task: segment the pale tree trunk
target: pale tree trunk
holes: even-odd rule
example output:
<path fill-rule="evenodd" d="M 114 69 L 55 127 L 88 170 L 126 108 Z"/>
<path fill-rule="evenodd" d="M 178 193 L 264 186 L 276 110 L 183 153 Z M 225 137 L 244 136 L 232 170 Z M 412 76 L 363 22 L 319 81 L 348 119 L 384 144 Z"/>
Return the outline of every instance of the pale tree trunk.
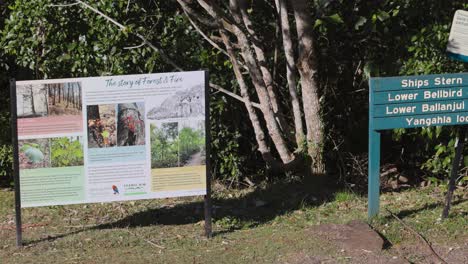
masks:
<path fill-rule="evenodd" d="M 293 113 L 294 122 L 295 128 L 295 133 L 296 143 L 300 152 L 302 146 L 305 139 L 300 102 L 296 89 L 297 89 L 297 69 L 295 63 L 293 45 L 290 32 L 290 27 L 288 17 L 287 9 L 286 0 L 275 0 L 281 27 L 282 39 L 286 60 L 286 71 L 288 86 L 289 93 L 291 97 L 291 102 Z"/>
<path fill-rule="evenodd" d="M 214 47 L 228 56 L 233 66 L 234 73 L 240 87 L 241 97 L 228 91 L 231 96 L 238 99 L 244 103 L 255 133 L 260 152 L 267 163 L 280 163 L 284 169 L 295 169 L 302 162 L 301 155 L 294 152 L 289 149 L 295 147 L 297 152 L 302 152 L 301 147 L 307 142 L 307 154 L 311 157 L 313 173 L 323 173 L 325 169 L 322 157 L 323 137 L 323 131 L 318 94 L 318 84 L 316 78 L 317 70 L 312 35 L 312 20 L 307 11 L 307 0 L 293 2 L 294 15 L 298 37 L 298 46 L 299 56 L 295 59 L 293 38 L 291 35 L 286 0 L 276 0 L 278 19 L 281 30 L 286 61 L 286 73 L 287 87 L 289 94 L 288 98 L 279 98 L 279 87 L 276 83 L 270 70 L 266 50 L 260 42 L 260 38 L 247 10 L 246 0 L 231 0 L 222 7 L 218 5 L 219 1 L 207 0 L 177 0 L 187 16 L 191 16 L 195 21 L 189 19 L 199 33 Z M 219 32 L 226 51 L 212 41 L 220 38 L 212 35 L 206 34 L 194 23 L 196 21 L 212 31 L 213 23 L 207 24 L 207 17 L 211 17 Z M 284 114 L 281 109 L 281 101 L 290 109 L 288 113 L 294 122 L 294 131 L 295 138 L 289 139 L 292 135 L 289 125 L 284 120 Z M 302 92 L 302 113 L 301 106 L 301 100 L 297 89 L 299 82 L 297 72 L 299 72 Z M 258 97 L 259 105 L 251 102 L 254 94 Z M 198 8 L 188 7 L 198 3 Z M 253 107 L 259 107 L 261 111 L 257 111 Z M 276 162 L 274 155 L 280 158 Z M 306 121 L 304 129 L 303 117 Z M 247 70 L 244 74 L 241 70 Z"/>
<path fill-rule="evenodd" d="M 241 91 L 241 95 L 244 99 L 245 105 L 251 122 L 253 127 L 259 149 L 258 149 L 266 163 L 273 167 L 277 167 L 276 163 L 273 158 L 270 150 L 266 142 L 266 139 L 257 114 L 252 104 L 249 93 L 248 94 L 248 89 L 243 77 L 238 63 L 235 54 L 225 31 L 221 29 L 220 32 L 221 35 L 231 62 L 233 66 L 233 69 Z"/>
<path fill-rule="evenodd" d="M 292 152 L 288 148 L 287 144 L 281 132 L 280 127 L 276 120 L 272 105 L 271 100 L 264 82 L 263 77 L 251 48 L 251 43 L 245 33 L 236 24 L 230 24 L 220 11 L 216 5 L 210 1 L 202 0 L 198 0 L 201 6 L 216 20 L 221 24 L 229 29 L 236 37 L 238 41 L 238 45 L 241 47 L 241 54 L 249 71 L 249 73 L 258 96 L 261 106 L 261 108 L 268 132 L 283 163 L 287 165 L 293 162 L 295 158 Z"/>
<path fill-rule="evenodd" d="M 294 160 L 294 155 L 290 152 L 288 148 L 285 140 L 282 135 L 280 128 L 277 122 L 270 102 L 270 98 L 266 89 L 262 82 L 261 74 L 258 68 L 255 60 L 249 46 L 248 40 L 242 32 L 238 31 L 237 34 L 238 40 L 241 47 L 241 52 L 244 59 L 249 70 L 250 75 L 252 79 L 253 84 L 257 92 L 268 131 L 271 138 L 277 150 L 280 157 L 284 164 L 288 164 Z"/>
<path fill-rule="evenodd" d="M 313 21 L 308 10 L 307 0 L 291 0 L 294 12 L 298 42 L 299 56 L 297 65 L 301 79 L 302 94 L 304 113 L 306 123 L 307 133 L 308 152 L 312 160 L 312 173 L 321 174 L 325 172 L 325 168 L 322 155 L 324 139 L 323 124 L 320 115 L 320 106 L 318 92 L 319 87 L 317 77 L 317 57 L 314 49 L 313 30 Z"/>
<path fill-rule="evenodd" d="M 242 24 L 243 23 L 247 31 L 251 37 L 250 41 L 256 56 L 261 73 L 270 98 L 271 103 L 276 119 L 280 126 L 283 132 L 287 135 L 291 135 L 290 127 L 282 115 L 278 101 L 276 89 L 272 75 L 270 71 L 267 66 L 267 61 L 265 55 L 264 48 L 262 48 L 256 32 L 250 19 L 247 13 L 247 4 L 245 0 L 231 0 L 230 3 L 232 12 L 237 23 Z"/>

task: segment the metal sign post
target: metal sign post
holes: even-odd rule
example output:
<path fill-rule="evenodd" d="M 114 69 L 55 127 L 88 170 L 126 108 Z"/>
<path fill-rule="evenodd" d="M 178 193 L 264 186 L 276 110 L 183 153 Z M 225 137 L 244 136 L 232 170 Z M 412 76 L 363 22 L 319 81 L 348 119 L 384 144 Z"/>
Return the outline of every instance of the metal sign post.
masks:
<path fill-rule="evenodd" d="M 11 104 L 10 113 L 10 121 L 12 132 L 13 159 L 13 172 L 15 195 L 15 214 L 16 236 L 16 244 L 19 248 L 23 245 L 22 240 L 22 228 L 21 209 L 20 186 L 19 168 L 18 147 L 17 121 L 16 91 L 16 80 L 11 78 L 10 83 L 10 106 Z"/>
<path fill-rule="evenodd" d="M 208 71 L 205 71 L 205 109 L 206 117 L 205 121 L 206 153 L 206 194 L 204 197 L 204 204 L 205 226 L 205 234 L 209 239 L 212 235 L 212 213 L 211 190 L 211 167 L 210 156 L 211 150 L 210 146 L 211 142 L 210 125 L 210 115 L 209 84 L 209 76 Z"/>
<path fill-rule="evenodd" d="M 380 166 L 380 131 L 397 128 L 409 128 L 468 124 L 468 72 L 458 74 L 446 74 L 377 78 L 371 78 L 369 86 L 369 153 L 368 214 L 369 218 L 376 216 L 379 212 Z M 452 174 L 458 172 L 458 167 L 454 166 Z"/>

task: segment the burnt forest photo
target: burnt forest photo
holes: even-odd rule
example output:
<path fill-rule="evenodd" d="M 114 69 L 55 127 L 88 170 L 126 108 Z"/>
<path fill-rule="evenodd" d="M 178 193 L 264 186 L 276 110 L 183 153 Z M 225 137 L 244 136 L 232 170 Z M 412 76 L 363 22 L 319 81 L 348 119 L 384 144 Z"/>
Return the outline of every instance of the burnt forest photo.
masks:
<path fill-rule="evenodd" d="M 118 113 L 117 136 L 117 142 L 118 146 L 126 146 L 145 145 L 145 128 L 143 116 L 144 112 L 144 103 L 124 103 L 122 104 L 118 104 Z"/>
<path fill-rule="evenodd" d="M 102 105 L 91 105 L 87 106 L 87 113 L 88 135 L 88 148 L 99 148 L 112 147 L 116 145 L 116 104 L 104 104 Z"/>
<path fill-rule="evenodd" d="M 77 82 L 70 82 L 68 83 L 58 83 L 46 84 L 44 85 L 48 92 L 48 115 L 51 116 L 78 115 L 81 115 L 82 111 L 82 94 L 81 83 Z"/>
<path fill-rule="evenodd" d="M 17 100 L 17 114 L 19 118 L 43 117 L 48 115 L 48 92 L 47 88 L 43 85 L 39 84 L 29 84 L 27 85 L 21 85 L 17 86 L 16 92 Z"/>

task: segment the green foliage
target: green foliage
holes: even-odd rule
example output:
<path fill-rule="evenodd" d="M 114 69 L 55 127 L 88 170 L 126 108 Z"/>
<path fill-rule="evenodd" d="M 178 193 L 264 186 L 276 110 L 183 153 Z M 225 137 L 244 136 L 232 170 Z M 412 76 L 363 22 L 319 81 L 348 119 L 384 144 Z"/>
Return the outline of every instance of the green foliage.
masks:
<path fill-rule="evenodd" d="M 180 165 L 179 154 L 178 129 L 178 123 L 163 123 L 160 128 L 152 124 L 150 126 L 151 152 L 151 168 L 159 168 L 176 167 Z"/>
<path fill-rule="evenodd" d="M 51 166 L 54 167 L 79 166 L 82 166 L 84 161 L 83 151 L 83 147 L 80 141 L 76 139 L 76 140 L 66 137 L 56 138 L 51 139 Z"/>
<path fill-rule="evenodd" d="M 9 80 L 11 68 L 8 66 L 9 57 L 5 55 L 3 49 L 0 47 L 0 186 L 10 185 L 13 180 L 11 176 L 12 164 L 12 149 L 10 141 L 11 140 L 9 118 Z M 9 15 L 9 11 L 6 5 L 0 5 L 0 33 L 4 25 L 5 18 Z"/>
<path fill-rule="evenodd" d="M 9 145 L 3 145 L 1 146 L 0 147 L 0 182 L 6 178 L 6 177 L 11 175 L 11 169 L 13 165 L 13 150 L 11 146 Z"/>
<path fill-rule="evenodd" d="M 162 168 L 183 166 L 194 154 L 201 153 L 201 155 L 205 155 L 205 138 L 204 129 L 195 129 L 188 127 L 184 127 L 178 132 L 178 123 L 173 122 L 171 123 L 162 123 L 159 127 L 153 124 L 150 125 L 151 151 L 151 164 L 152 168 Z"/>
<path fill-rule="evenodd" d="M 407 46 L 408 58 L 403 64 L 400 71 L 401 75 L 448 73 L 462 72 L 466 71 L 467 67 L 464 63 L 450 59 L 446 53 L 447 43 L 454 11 L 457 9 L 466 9 L 468 6 L 464 1 L 453 1 L 449 4 L 442 5 L 445 7 L 451 6 L 452 9 L 446 8 L 438 9 L 433 15 L 428 18 L 429 21 L 423 26 L 416 28 L 414 34 L 411 35 L 411 42 Z M 455 150 L 455 143 L 456 129 L 452 127 L 432 127 L 413 130 L 409 132 L 400 131 L 398 138 L 401 138 L 406 132 L 408 137 L 415 138 L 421 136 L 427 140 L 420 143 L 425 151 L 421 153 L 422 163 L 421 167 L 425 172 L 429 174 L 428 180 L 434 182 L 435 179 L 442 178 L 448 179 Z M 467 166 L 468 162 L 463 165 Z"/>
<path fill-rule="evenodd" d="M 342 192 L 337 192 L 335 195 L 335 202 L 341 203 L 345 202 L 349 202 L 354 200 L 357 199 L 357 195 L 356 194 L 349 191 L 340 191 Z"/>
<path fill-rule="evenodd" d="M 205 134 L 203 130 L 197 130 L 187 127 L 183 127 L 179 133 L 179 143 L 180 157 L 182 162 L 186 162 L 193 154 L 200 152 L 204 152 L 205 140 Z"/>
<path fill-rule="evenodd" d="M 468 8 L 466 1 L 432 1 L 428 0 L 416 1 L 405 0 L 369 1 L 316 1 L 316 16 L 321 21 L 316 23 L 317 39 L 321 54 L 320 67 L 324 109 L 328 109 L 323 114 L 330 140 L 328 144 L 331 172 L 342 162 L 342 152 L 367 153 L 367 133 L 361 133 L 367 131 L 368 109 L 363 105 L 368 105 L 368 90 L 367 81 L 369 77 L 441 73 L 466 71 L 466 66 L 459 62 L 449 59 L 445 52 L 451 24 L 455 10 Z M 423 174 L 439 177 L 446 176 L 451 164 L 454 149 L 451 140 L 456 136 L 452 128 L 444 127 L 413 130 L 395 130 L 392 136 L 393 142 L 385 139 L 391 134 L 384 134 L 383 147 L 387 153 L 385 162 L 397 163 L 404 167 L 423 168 Z M 345 175 L 354 168 L 343 168 L 335 172 Z M 341 19 L 336 19 L 330 21 L 330 16 Z"/>

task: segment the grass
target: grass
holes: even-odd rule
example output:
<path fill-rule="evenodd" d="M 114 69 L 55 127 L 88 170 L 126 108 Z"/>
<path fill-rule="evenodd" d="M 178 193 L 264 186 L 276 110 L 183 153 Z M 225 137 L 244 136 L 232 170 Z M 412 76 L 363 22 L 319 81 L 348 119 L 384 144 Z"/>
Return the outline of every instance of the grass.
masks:
<path fill-rule="evenodd" d="M 355 219 L 367 220 L 366 198 L 349 191 L 324 190 L 319 196 L 308 184 L 297 183 L 281 183 L 240 191 L 218 190 L 214 195 L 214 212 L 213 216 L 214 238 L 206 239 L 203 235 L 203 203 L 200 197 L 179 199 L 145 200 L 132 202 L 43 207 L 23 209 L 24 238 L 27 244 L 22 250 L 15 247 L 13 192 L 0 190 L 0 263 L 254 263 L 283 263 L 299 252 L 306 252 L 310 255 L 325 256 L 343 262 L 348 262 L 335 246 L 312 235 L 307 230 L 312 226 L 327 223 L 343 224 Z M 458 190 L 450 218 L 445 221 L 438 219 L 442 210 L 443 193 L 434 188 L 408 190 L 398 193 L 384 193 L 381 198 L 382 208 L 388 208 L 432 242 L 443 245 L 456 245 L 468 239 L 467 220 L 468 202 Z M 383 209 L 379 217 L 369 223 L 389 240 L 390 247 L 382 254 L 394 254 L 394 248 L 418 243 L 416 237 L 407 231 Z M 416 254 L 407 258 L 418 262 Z"/>

